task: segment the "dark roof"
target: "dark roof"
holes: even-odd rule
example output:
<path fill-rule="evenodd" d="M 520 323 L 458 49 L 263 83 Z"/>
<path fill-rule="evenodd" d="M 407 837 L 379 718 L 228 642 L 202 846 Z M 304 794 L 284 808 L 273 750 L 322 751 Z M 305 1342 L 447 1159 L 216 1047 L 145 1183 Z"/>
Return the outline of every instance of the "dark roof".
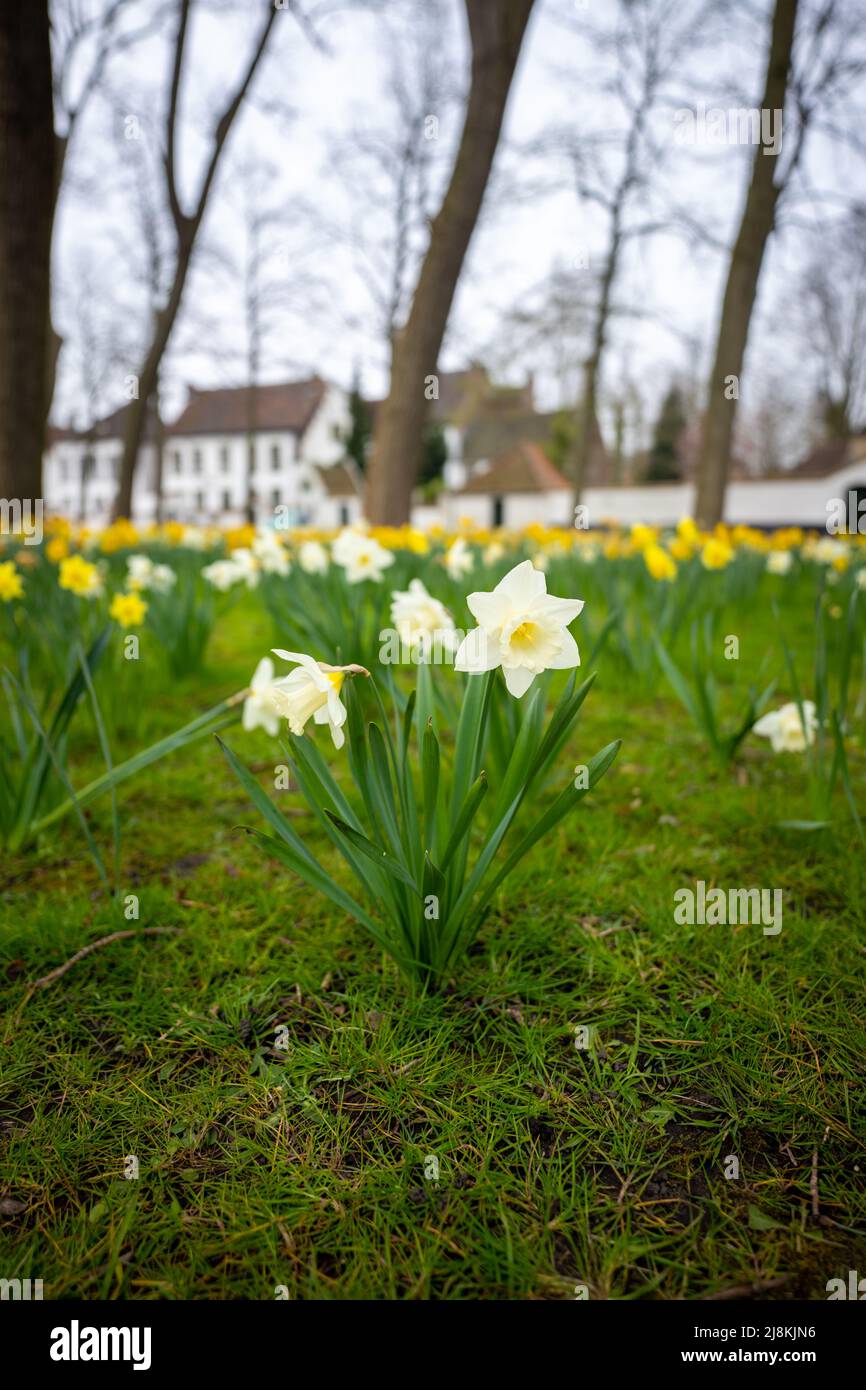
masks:
<path fill-rule="evenodd" d="M 549 445 L 553 432 L 554 412 L 549 414 L 529 412 L 510 413 L 503 411 L 483 415 L 473 419 L 467 425 L 463 442 L 463 461 L 469 467 L 481 460 L 492 460 L 524 441 L 531 441 L 543 446 Z"/>
<path fill-rule="evenodd" d="M 551 462 L 540 446 L 532 441 L 524 440 L 507 452 L 494 459 L 489 469 L 472 477 L 463 488 L 458 490 L 456 495 L 497 494 L 531 492 L 544 492 L 554 490 L 570 490 L 572 486 L 564 475 Z"/>
<path fill-rule="evenodd" d="M 544 413 L 522 411 L 518 413 L 504 410 L 497 413 L 489 413 L 472 421 L 466 430 L 463 447 L 463 462 L 470 468 L 480 460 L 493 460 L 522 442 L 531 441 L 545 449 L 551 446 L 556 420 L 568 420 L 567 412 L 560 411 Z M 610 460 L 596 418 L 585 485 L 607 485 L 612 481 Z"/>
<path fill-rule="evenodd" d="M 519 387 L 495 387 L 483 365 L 475 364 L 465 369 L 451 372 L 438 372 L 438 397 L 429 402 L 429 420 L 434 423 L 465 426 L 482 414 L 502 408 L 527 411 L 532 409 L 532 383 Z M 384 401 L 368 401 L 367 405 L 373 424 Z"/>
<path fill-rule="evenodd" d="M 88 429 L 76 429 L 69 427 L 49 426 L 46 435 L 46 441 L 49 447 L 55 443 L 65 441 L 112 440 L 122 441 L 125 415 L 130 406 L 126 404 L 109 415 L 97 421 Z M 152 410 L 147 410 L 144 435 L 145 440 L 152 440 L 155 432 L 155 417 Z"/>
<path fill-rule="evenodd" d="M 250 388 L 245 386 L 203 390 L 191 388 L 188 403 L 180 416 L 166 431 L 171 435 L 246 433 L 250 409 Z M 304 433 L 319 407 L 327 389 L 326 383 L 317 376 L 308 380 L 257 386 L 255 393 L 256 431 L 290 431 L 299 435 Z"/>
<path fill-rule="evenodd" d="M 359 476 L 354 464 L 346 463 L 339 463 L 326 467 L 320 466 L 317 470 L 325 488 L 328 498 L 356 497 L 361 495 L 361 484 Z"/>

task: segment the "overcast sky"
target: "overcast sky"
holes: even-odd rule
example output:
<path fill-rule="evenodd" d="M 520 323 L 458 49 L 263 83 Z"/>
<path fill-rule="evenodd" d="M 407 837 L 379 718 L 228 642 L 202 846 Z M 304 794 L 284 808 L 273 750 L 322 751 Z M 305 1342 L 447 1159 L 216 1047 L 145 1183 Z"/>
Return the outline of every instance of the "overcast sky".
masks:
<path fill-rule="evenodd" d="M 325 7 L 315 26 L 318 44 L 285 11 L 278 14 L 272 47 L 248 105 L 233 132 L 202 233 L 201 249 L 163 376 L 168 418 L 182 405 L 185 385 L 245 384 L 243 265 L 250 207 L 271 213 L 260 244 L 260 276 L 268 308 L 261 374 L 263 381 L 315 372 L 348 386 L 357 370 L 367 393 L 379 396 L 387 387 L 387 358 L 381 320 L 369 282 L 390 263 L 394 207 L 386 177 L 373 174 L 365 152 L 397 137 L 401 124 L 388 87 L 395 56 L 410 91 L 417 91 L 425 71 L 445 88 L 432 111 L 440 126 L 428 149 L 431 212 L 446 181 L 461 123 L 461 97 L 468 79 L 468 43 L 460 0 L 420 6 L 393 0 L 372 10 Z M 619 169 L 623 109 L 610 88 L 632 69 L 590 42 L 589 31 L 608 28 L 618 6 L 611 0 L 537 0 L 514 84 L 494 176 L 453 309 L 441 365 L 453 369 L 481 357 L 505 380 L 520 382 L 533 370 L 542 406 L 571 403 L 581 342 L 534 334 L 518 321 L 545 303 L 554 274 L 576 299 L 587 296 L 606 249 L 609 220 L 598 207 L 577 197 L 571 162 L 555 148 L 565 140 L 580 142 L 613 178 Z M 674 66 L 651 127 L 661 156 L 630 221 L 663 226 L 655 235 L 631 239 L 614 297 L 618 312 L 603 376 L 608 397 L 628 378 L 636 382 L 651 417 L 673 376 L 698 389 L 707 374 L 730 244 L 741 211 L 753 148 L 741 143 L 680 143 L 676 110 L 758 105 L 769 33 L 768 0 L 734 0 Z M 98 410 L 118 404 L 146 328 L 145 260 L 135 193 L 152 182 L 157 207 L 164 196 L 151 172 L 158 170 L 173 19 L 110 64 L 104 90 L 90 103 L 74 137 L 55 240 L 55 312 L 66 340 L 54 415 L 87 422 L 84 382 L 97 385 Z M 866 204 L 866 161 L 845 141 L 818 133 L 810 139 L 796 194 L 766 261 L 743 389 L 746 404 L 773 390 L 805 403 L 816 369 L 786 325 L 792 288 L 815 244 L 815 229 L 841 216 L 847 199 Z M 208 126 L 248 53 L 261 15 L 261 0 L 221 4 L 197 2 L 188 43 L 182 105 L 181 178 L 189 200 L 198 181 Z M 704 10 L 702 0 L 668 3 L 672 30 Z M 863 81 L 858 91 L 836 118 L 862 127 Z M 160 0 L 137 0 L 129 24 L 137 28 L 160 9 Z M 73 92 L 88 64 L 86 48 L 70 77 Z M 424 241 L 415 236 L 408 286 Z M 866 10 L 863 0 L 849 0 L 852 13 Z M 708 237 L 685 236 L 685 223 Z"/>

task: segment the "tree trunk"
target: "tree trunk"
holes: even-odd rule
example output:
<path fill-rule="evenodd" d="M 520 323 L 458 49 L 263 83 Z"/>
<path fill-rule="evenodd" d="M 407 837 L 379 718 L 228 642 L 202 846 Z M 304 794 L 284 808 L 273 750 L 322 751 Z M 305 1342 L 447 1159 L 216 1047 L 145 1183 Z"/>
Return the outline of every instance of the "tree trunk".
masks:
<path fill-rule="evenodd" d="M 703 429 L 695 507 L 696 521 L 707 529 L 722 520 L 741 372 L 765 249 L 774 225 L 776 206 L 783 186 L 775 182 L 775 158 L 756 145 L 750 185 L 737 239 L 733 250 L 724 297 Z M 784 111 L 796 22 L 797 0 L 776 0 L 762 110 Z"/>
<path fill-rule="evenodd" d="M 50 249 L 54 180 L 54 140 L 48 0 L 30 0 L 26 3 L 0 5 L 0 269 L 0 493 L 4 498 L 37 501 L 42 493 L 42 461 L 48 403 L 46 386 L 49 355 L 47 335 L 50 299 Z"/>
<path fill-rule="evenodd" d="M 182 0 L 174 58 L 168 119 L 165 161 L 166 190 L 176 232 L 176 256 L 173 282 L 166 307 L 157 315 L 154 331 L 138 376 L 136 397 L 130 402 L 125 414 L 121 475 L 113 513 L 115 519 L 132 514 L 133 479 L 145 426 L 147 403 L 157 386 L 160 365 L 178 314 L 197 236 L 230 132 L 265 51 L 277 12 L 272 3 L 263 8 L 264 19 L 246 72 L 216 124 L 212 148 L 193 213 L 187 215 L 182 211 L 175 178 L 175 137 L 185 46 L 192 0 Z"/>
<path fill-rule="evenodd" d="M 461 139 L 448 190 L 431 228 L 429 245 L 419 274 L 407 325 L 395 335 L 389 395 L 380 412 L 368 474 L 366 512 L 373 524 L 399 525 L 409 520 L 412 489 L 422 461 L 424 428 L 429 402 L 427 379 L 435 374 L 441 345 L 461 269 L 477 221 L 500 134 L 504 112 L 533 0 L 465 0 L 472 50 L 471 81 Z"/>
<path fill-rule="evenodd" d="M 255 478 L 257 457 L 256 444 L 258 413 L 257 386 L 255 379 L 251 379 L 247 392 L 246 466 L 245 505 L 244 509 L 246 522 L 252 525 L 256 520 L 256 483 Z"/>
<path fill-rule="evenodd" d="M 157 525 L 162 525 L 164 518 L 164 471 L 165 433 L 161 413 L 161 404 L 158 384 L 154 395 L 151 408 L 154 425 L 154 477 L 155 511 L 154 519 Z"/>
<path fill-rule="evenodd" d="M 192 241 L 179 254 L 173 285 L 167 305 L 157 313 L 154 334 L 139 372 L 136 397 L 130 401 L 124 413 L 123 450 L 119 485 L 114 507 L 114 518 L 131 517 L 133 478 L 146 422 L 148 401 L 157 389 L 160 366 L 179 308 L 191 259 Z"/>

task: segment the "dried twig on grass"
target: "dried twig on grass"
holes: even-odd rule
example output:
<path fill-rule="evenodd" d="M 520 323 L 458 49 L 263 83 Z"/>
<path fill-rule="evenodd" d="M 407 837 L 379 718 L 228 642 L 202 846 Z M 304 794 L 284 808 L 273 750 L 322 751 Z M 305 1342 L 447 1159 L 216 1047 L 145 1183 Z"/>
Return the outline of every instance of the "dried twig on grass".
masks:
<path fill-rule="evenodd" d="M 92 952 L 116 941 L 126 938 L 179 933 L 183 928 L 159 927 L 130 929 L 114 932 L 84 946 L 64 963 L 34 982 L 30 987 L 31 992 L 47 986 L 62 976 L 77 963 Z"/>

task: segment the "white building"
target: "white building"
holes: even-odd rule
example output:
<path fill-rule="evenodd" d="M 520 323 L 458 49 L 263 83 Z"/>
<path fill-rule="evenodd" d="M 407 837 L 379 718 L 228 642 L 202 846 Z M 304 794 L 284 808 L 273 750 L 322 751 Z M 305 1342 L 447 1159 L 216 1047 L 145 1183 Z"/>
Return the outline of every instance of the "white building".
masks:
<path fill-rule="evenodd" d="M 111 517 L 120 474 L 124 409 L 94 424 L 87 432 L 49 427 L 43 466 L 43 491 L 46 508 L 50 512 L 98 526 L 107 524 Z M 154 487 L 156 461 L 152 424 L 149 419 L 139 457 L 133 488 L 133 511 L 136 516 L 151 519 L 155 510 Z"/>
<path fill-rule="evenodd" d="M 487 464 L 478 464 L 467 482 L 460 488 L 442 494 L 440 500 L 445 524 L 453 528 L 465 519 L 483 528 L 503 526 L 509 529 L 520 529 L 530 524 L 567 525 L 572 509 L 572 485 L 552 463 L 538 444 L 524 440 Z"/>
<path fill-rule="evenodd" d="M 293 524 L 331 527 L 356 521 L 361 515 L 360 486 L 352 470 L 341 462 L 345 454 L 343 439 L 350 423 L 347 393 L 315 376 L 309 380 L 247 388 L 191 389 L 185 409 L 174 423 L 164 425 L 162 456 L 163 518 L 198 524 L 236 524 L 245 520 L 249 479 L 256 521 L 266 524 L 278 515 Z M 101 526 L 110 519 L 118 480 L 122 447 L 123 411 L 118 411 L 86 433 L 52 430 L 45 460 L 44 491 L 48 510 Z M 156 518 L 156 452 L 153 425 L 150 421 L 135 476 L 132 519 L 144 525 Z"/>

